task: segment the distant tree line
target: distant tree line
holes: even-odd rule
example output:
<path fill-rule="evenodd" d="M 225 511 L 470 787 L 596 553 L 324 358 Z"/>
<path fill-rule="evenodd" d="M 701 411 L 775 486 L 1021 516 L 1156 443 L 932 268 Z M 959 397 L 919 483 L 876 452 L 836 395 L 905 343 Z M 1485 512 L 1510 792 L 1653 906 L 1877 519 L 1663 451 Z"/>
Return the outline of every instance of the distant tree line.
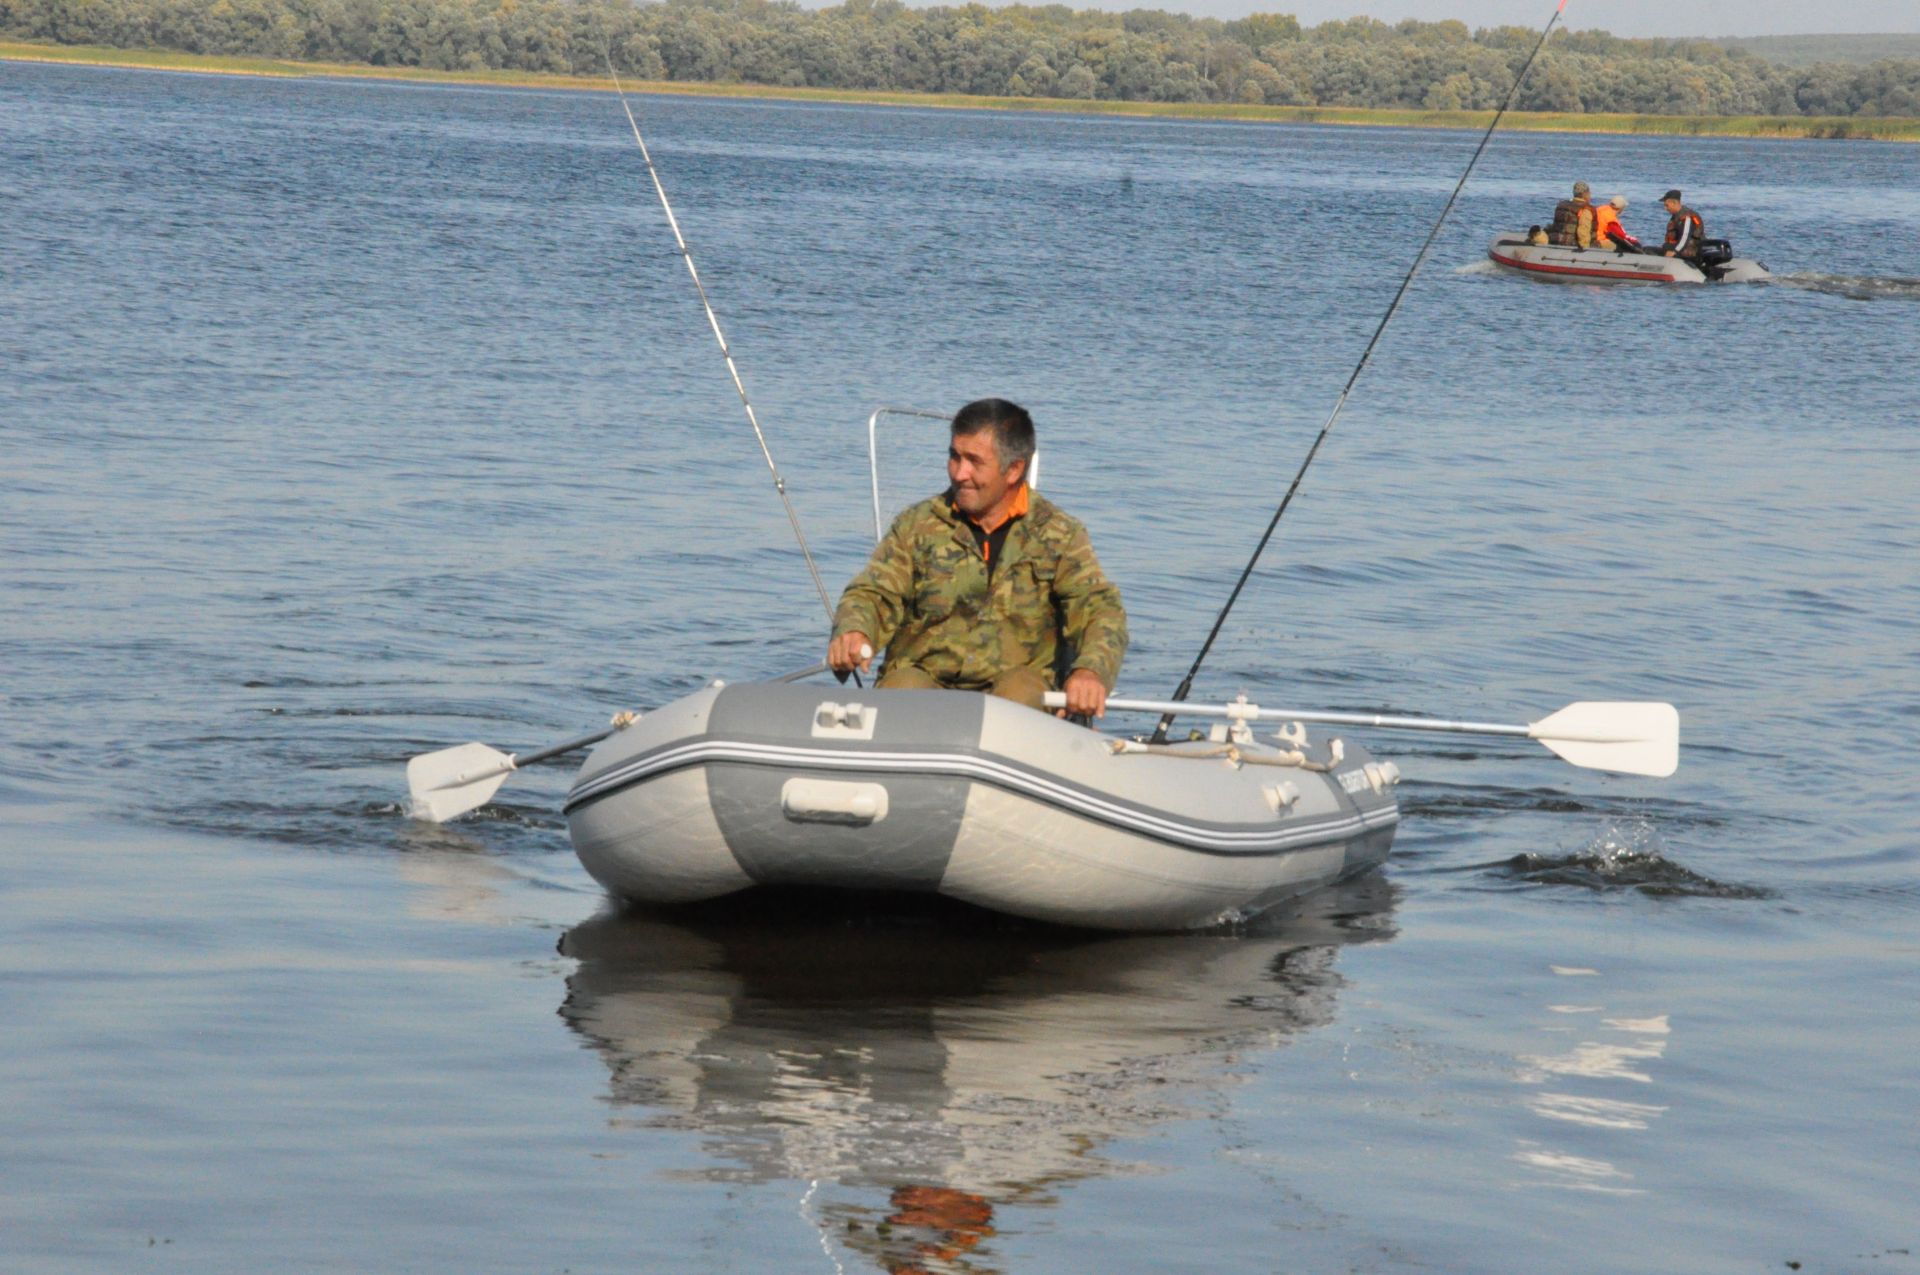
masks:
<path fill-rule="evenodd" d="M 608 50 L 620 72 L 638 79 L 1088 99 L 1445 109 L 1496 107 L 1538 36 L 1518 26 L 1471 30 L 1460 21 L 1385 23 L 1364 17 L 1303 28 L 1293 16 L 1264 13 L 1229 22 L 1144 9 L 1120 13 L 1041 6 L 908 8 L 897 0 L 853 0 L 817 11 L 779 0 L 396 0 L 0 0 L 0 34 L 40 41 L 451 70 L 497 69 L 591 75 L 603 72 Z M 1597 31 L 1559 34 L 1536 66 L 1517 104 L 1527 110 L 1705 115 L 1920 115 L 1920 59 L 1788 67 L 1706 40 L 1628 40 Z"/>

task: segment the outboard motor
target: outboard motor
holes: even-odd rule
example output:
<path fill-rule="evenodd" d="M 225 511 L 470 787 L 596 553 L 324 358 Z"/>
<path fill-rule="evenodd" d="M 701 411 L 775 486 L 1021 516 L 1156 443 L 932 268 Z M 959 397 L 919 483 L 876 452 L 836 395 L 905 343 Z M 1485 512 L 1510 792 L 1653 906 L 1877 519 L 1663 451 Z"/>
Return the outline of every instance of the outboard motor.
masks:
<path fill-rule="evenodd" d="M 1734 258 L 1730 241 L 1723 239 L 1709 239 L 1703 238 L 1700 242 L 1699 252 L 1693 263 L 1711 280 L 1718 280 L 1728 271 L 1728 263 Z"/>
<path fill-rule="evenodd" d="M 1697 262 L 1701 266 L 1723 266 L 1734 258 L 1730 241 L 1723 239 L 1701 239 Z"/>

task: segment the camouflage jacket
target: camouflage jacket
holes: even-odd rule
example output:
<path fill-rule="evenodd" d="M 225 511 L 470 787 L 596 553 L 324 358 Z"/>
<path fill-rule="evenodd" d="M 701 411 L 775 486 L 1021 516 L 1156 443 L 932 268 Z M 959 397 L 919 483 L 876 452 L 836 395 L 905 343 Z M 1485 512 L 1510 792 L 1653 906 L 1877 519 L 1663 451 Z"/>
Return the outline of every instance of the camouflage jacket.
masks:
<path fill-rule="evenodd" d="M 946 685 L 984 689 L 997 675 L 1017 667 L 1033 668 L 1054 685 L 1062 644 L 1070 654 L 1069 668 L 1091 670 L 1112 690 L 1129 640 L 1120 593 L 1102 571 L 1083 525 L 1032 492 L 1028 513 L 1012 523 L 989 582 L 987 566 L 969 525 L 943 494 L 903 510 L 841 598 L 835 615 L 834 636 L 859 631 L 885 650 L 887 661 L 914 664 Z"/>

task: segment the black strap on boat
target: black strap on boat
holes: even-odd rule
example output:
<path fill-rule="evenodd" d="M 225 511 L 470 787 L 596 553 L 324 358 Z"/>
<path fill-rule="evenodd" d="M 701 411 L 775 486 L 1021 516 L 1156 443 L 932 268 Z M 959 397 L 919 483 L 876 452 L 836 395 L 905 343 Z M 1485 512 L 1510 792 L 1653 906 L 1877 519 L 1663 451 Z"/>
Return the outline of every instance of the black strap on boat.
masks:
<path fill-rule="evenodd" d="M 1476 148 L 1340 394 L 1330 414 L 1305 457 L 1222 608 L 1193 663 L 1171 698 L 1176 701 L 1186 699 L 1196 676 L 1297 491 L 1306 472 L 1331 431 L 1361 373 L 1366 368 L 1381 337 L 1395 315 L 1465 185 L 1504 115 L 1511 107 L 1525 79 L 1564 10 L 1567 0 L 1560 0 L 1534 48 L 1519 71 L 1503 103 L 1484 132 Z M 1168 711 L 1159 721 L 1151 740 L 1163 744 L 1176 714 Z"/>

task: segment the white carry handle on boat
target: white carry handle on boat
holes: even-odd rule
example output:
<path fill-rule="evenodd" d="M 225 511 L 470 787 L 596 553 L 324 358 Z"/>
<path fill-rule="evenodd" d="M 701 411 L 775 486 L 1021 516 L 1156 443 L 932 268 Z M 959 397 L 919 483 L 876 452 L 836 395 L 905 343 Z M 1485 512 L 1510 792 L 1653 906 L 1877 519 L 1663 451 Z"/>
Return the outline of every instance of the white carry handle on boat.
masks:
<path fill-rule="evenodd" d="M 1107 710 L 1224 718 L 1241 721 L 1291 721 L 1388 729 L 1533 738 L 1569 763 L 1586 768 L 1653 777 L 1668 777 L 1677 770 L 1679 719 L 1675 706 L 1662 702 L 1577 702 L 1527 726 L 1331 711 L 1268 709 L 1246 702 L 1244 695 L 1236 702 L 1218 705 L 1115 697 L 1106 701 Z M 1049 708 L 1065 707 L 1065 694 L 1050 691 L 1044 699 Z"/>

